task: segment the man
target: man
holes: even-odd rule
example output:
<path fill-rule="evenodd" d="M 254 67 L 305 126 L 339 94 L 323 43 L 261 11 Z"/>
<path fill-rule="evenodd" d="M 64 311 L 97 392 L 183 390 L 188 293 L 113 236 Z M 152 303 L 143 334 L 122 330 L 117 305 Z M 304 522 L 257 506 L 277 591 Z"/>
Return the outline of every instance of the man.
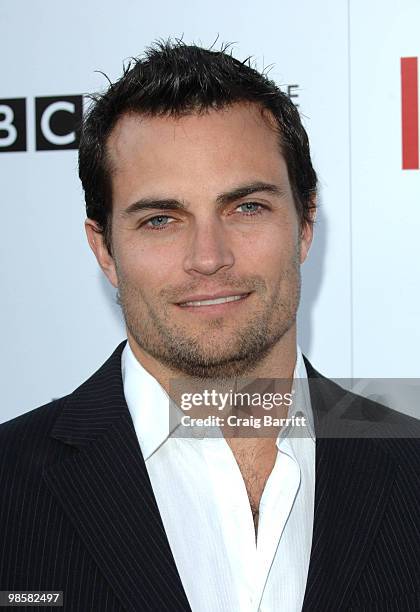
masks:
<path fill-rule="evenodd" d="M 316 176 L 311 163 L 307 136 L 294 106 L 272 81 L 229 55 L 184 44 L 156 44 L 101 96 L 97 96 L 84 124 L 80 150 L 80 175 L 86 196 L 88 241 L 103 271 L 118 293 L 126 324 L 128 341 L 120 344 L 105 364 L 73 393 L 0 426 L 2 500 L 1 590 L 63 590 L 66 611 L 150 610 L 255 611 L 419 610 L 420 600 L 418 484 L 419 454 L 418 422 L 346 392 L 316 372 L 296 346 L 296 318 L 300 289 L 300 269 L 311 244 L 316 202 Z M 182 378 L 186 384 L 213 381 L 240 386 L 241 378 L 278 380 L 304 384 L 292 406 L 280 410 L 281 417 L 301 416 L 306 434 L 294 437 L 288 428 L 276 428 L 276 436 L 260 436 L 178 437 L 168 422 L 172 380 Z"/>

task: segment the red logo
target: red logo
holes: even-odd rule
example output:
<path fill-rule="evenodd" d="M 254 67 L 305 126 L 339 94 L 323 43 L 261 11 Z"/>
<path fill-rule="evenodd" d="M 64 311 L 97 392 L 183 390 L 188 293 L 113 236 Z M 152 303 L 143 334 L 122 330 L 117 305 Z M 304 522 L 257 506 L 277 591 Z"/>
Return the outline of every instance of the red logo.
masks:
<path fill-rule="evenodd" d="M 402 169 L 419 169 L 419 115 L 418 92 L 418 57 L 405 57 L 401 59 L 401 92 L 402 114 Z"/>

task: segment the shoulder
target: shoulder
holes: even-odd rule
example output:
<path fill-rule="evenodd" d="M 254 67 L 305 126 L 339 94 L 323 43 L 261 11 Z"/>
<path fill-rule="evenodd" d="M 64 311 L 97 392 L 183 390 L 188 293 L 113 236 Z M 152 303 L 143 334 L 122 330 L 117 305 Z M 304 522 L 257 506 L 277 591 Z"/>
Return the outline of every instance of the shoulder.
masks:
<path fill-rule="evenodd" d="M 312 406 L 318 427 L 318 432 L 321 437 L 327 437 L 354 438 L 368 441 L 379 449 L 400 466 L 406 468 L 408 472 L 420 473 L 420 420 L 414 417 L 390 408 L 368 397 L 363 396 L 348 390 L 336 382 L 320 374 L 305 357 L 305 364 L 308 375 Z"/>
<path fill-rule="evenodd" d="M 12 467 L 15 473 L 23 469 L 31 470 L 42 466 L 51 459 L 58 447 L 58 442 L 50 437 L 51 430 L 68 396 L 47 403 L 1 424 L 0 425 L 0 467 Z M 8 470 L 2 469 L 3 475 Z"/>
<path fill-rule="evenodd" d="M 58 413 L 61 403 L 64 398 L 61 398 L 35 408 L 29 411 L 0 424 L 0 444 L 5 443 L 11 439 L 26 439 L 27 437 L 42 436 L 46 434 L 46 430 L 53 424 L 54 420 Z"/>
<path fill-rule="evenodd" d="M 76 433 L 81 435 L 91 422 L 83 416 L 88 412 L 90 416 L 104 413 L 104 405 L 112 417 L 112 405 L 119 401 L 124 401 L 121 374 L 121 354 L 127 341 L 122 341 L 107 360 L 93 374 L 71 393 L 16 417 L 0 425 L 0 478 L 7 474 L 7 469 L 1 469 L 5 466 L 17 466 L 13 473 L 18 474 L 28 470 L 38 470 L 72 454 L 74 450 L 68 437 L 56 435 L 57 424 L 65 417 Z M 103 416 L 103 422 L 108 422 L 108 416 Z"/>

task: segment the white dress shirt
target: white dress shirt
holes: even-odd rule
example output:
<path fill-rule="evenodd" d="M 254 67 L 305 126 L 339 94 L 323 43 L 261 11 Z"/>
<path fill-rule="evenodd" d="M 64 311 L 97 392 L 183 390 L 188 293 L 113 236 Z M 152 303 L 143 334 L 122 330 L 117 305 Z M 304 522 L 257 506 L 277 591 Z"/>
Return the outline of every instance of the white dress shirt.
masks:
<path fill-rule="evenodd" d="M 302 414 L 307 421 L 300 438 L 290 434 L 290 429 L 282 430 L 276 440 L 277 455 L 274 467 L 266 483 L 260 502 L 257 542 L 252 514 L 244 481 L 235 458 L 224 437 L 179 438 L 169 435 L 169 396 L 154 377 L 147 372 L 137 360 L 127 342 L 122 354 L 122 371 L 124 392 L 168 539 L 183 586 L 193 612 L 301 612 L 306 585 L 312 540 L 315 481 L 315 442 L 312 413 L 305 366 L 299 347 L 294 374 L 296 392 L 288 416 Z"/>

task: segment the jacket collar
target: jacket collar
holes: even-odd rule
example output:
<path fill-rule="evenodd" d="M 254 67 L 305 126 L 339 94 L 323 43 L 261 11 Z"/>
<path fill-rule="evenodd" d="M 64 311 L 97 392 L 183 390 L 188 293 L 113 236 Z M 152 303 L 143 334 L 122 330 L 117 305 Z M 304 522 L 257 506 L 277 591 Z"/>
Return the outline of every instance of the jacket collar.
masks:
<path fill-rule="evenodd" d="M 72 393 L 61 400 L 63 404 L 62 410 L 55 422 L 50 436 L 72 446 L 83 447 L 99 438 L 109 427 L 118 422 L 123 418 L 128 416 L 128 410 L 125 400 L 121 372 L 121 355 L 127 340 L 123 340 L 102 366 L 87 380 L 83 383 Z"/>

